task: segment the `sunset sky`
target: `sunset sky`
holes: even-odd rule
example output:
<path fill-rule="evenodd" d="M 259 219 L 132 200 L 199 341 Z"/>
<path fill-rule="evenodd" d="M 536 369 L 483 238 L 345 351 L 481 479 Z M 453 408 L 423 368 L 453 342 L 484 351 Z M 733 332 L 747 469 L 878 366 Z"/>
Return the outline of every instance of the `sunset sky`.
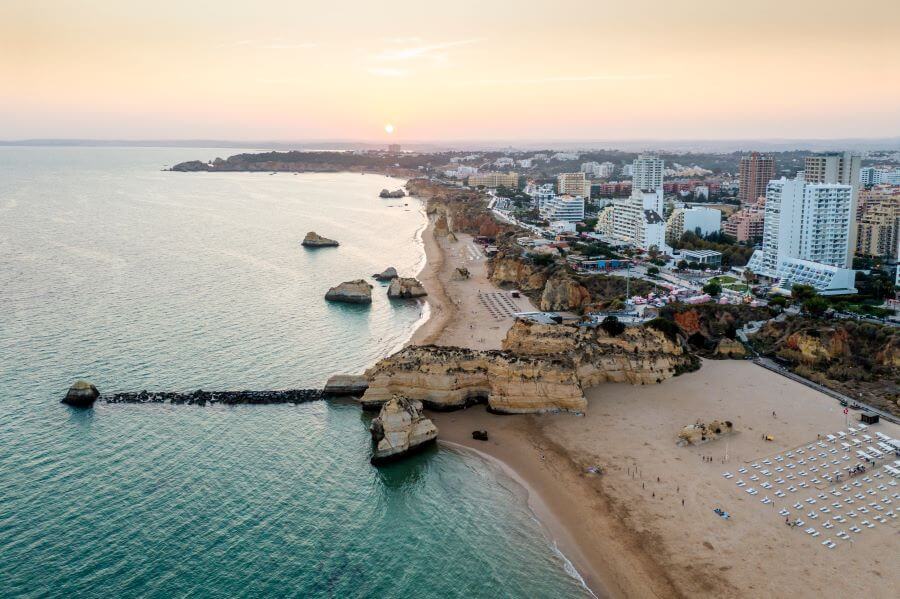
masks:
<path fill-rule="evenodd" d="M 0 139 L 50 138 L 314 140 L 552 140 L 884 137 L 900 135 L 900 1 L 715 0 L 455 1 L 312 2 L 301 0 L 216 1 L 2 0 L 0 4 Z M 388 122 L 397 128 L 391 137 L 384 130 Z"/>

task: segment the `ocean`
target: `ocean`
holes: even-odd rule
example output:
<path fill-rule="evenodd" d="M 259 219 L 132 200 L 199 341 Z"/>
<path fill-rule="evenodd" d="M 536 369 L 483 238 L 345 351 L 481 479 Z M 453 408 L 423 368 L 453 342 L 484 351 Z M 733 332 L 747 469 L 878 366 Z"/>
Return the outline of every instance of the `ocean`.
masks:
<path fill-rule="evenodd" d="M 428 314 L 424 302 L 388 302 L 384 287 L 376 282 L 371 307 L 331 304 L 322 299 L 329 286 L 395 266 L 402 275 L 415 275 L 425 263 L 421 237 L 426 221 L 420 201 L 378 199 L 380 189 L 401 187 L 403 181 L 370 174 L 172 173 L 162 168 L 184 160 L 231 155 L 238 150 L 183 148 L 0 148 L 0 597 L 581 597 L 590 595 L 528 509 L 523 489 L 481 458 L 439 446 L 387 468 L 370 466 L 369 417 L 348 401 L 269 406 L 96 405 L 92 410 L 74 410 L 58 403 L 70 384 L 79 377 L 92 381 L 102 391 L 318 388 L 332 373 L 357 373 L 402 345 Z M 340 241 L 340 248 L 303 249 L 298 242 L 311 230 Z"/>

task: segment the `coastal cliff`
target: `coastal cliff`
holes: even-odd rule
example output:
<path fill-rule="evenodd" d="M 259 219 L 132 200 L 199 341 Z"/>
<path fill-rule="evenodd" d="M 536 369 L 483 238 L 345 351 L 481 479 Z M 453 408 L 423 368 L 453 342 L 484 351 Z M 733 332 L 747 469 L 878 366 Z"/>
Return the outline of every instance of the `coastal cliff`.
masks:
<path fill-rule="evenodd" d="M 430 409 L 441 410 L 459 409 L 478 403 L 486 403 L 491 410 L 500 413 L 532 413 L 566 411 L 581 412 L 587 405 L 571 364 L 544 357 L 522 357 L 503 351 L 482 351 L 456 347 L 424 346 L 410 346 L 379 362 L 365 373 L 371 384 L 359 402 L 366 409 L 376 409 L 396 395 L 417 399 Z"/>
<path fill-rule="evenodd" d="M 417 399 L 430 409 L 441 410 L 460 409 L 476 403 L 486 403 L 490 410 L 499 413 L 583 412 L 587 408 L 582 389 L 605 382 L 627 382 L 633 384 L 656 384 L 689 367 L 693 358 L 684 352 L 680 345 L 655 329 L 633 326 L 614 338 L 598 327 L 582 327 L 571 325 L 541 325 L 518 320 L 508 333 L 501 350 L 482 351 L 456 347 L 428 346 L 410 346 L 380 361 L 365 373 L 370 385 L 360 401 L 365 409 L 376 409 L 396 395 Z"/>

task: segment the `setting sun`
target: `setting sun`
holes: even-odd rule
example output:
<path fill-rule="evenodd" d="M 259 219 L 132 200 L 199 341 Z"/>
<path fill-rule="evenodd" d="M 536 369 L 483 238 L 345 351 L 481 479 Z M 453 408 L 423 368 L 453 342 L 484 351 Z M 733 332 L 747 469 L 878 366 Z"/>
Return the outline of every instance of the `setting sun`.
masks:
<path fill-rule="evenodd" d="M 389 123 L 384 126 L 384 131 L 388 134 L 392 134 L 394 131 L 394 126 Z"/>

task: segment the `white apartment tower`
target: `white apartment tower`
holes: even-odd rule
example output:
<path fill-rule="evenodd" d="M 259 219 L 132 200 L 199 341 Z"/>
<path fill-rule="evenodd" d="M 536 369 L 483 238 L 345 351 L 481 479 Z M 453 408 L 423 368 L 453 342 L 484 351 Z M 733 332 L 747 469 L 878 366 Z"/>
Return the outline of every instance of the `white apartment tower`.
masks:
<path fill-rule="evenodd" d="M 791 180 L 784 178 L 772 181 L 767 185 L 764 230 L 761 250 L 755 251 L 748 265 L 753 272 L 779 281 L 779 286 L 786 289 L 796 283 L 811 284 L 823 293 L 854 293 L 854 272 L 845 266 L 852 261 L 853 251 L 851 228 L 853 220 L 853 189 L 851 185 L 835 183 L 810 183 L 801 175 Z"/>
<path fill-rule="evenodd" d="M 804 179 L 809 183 L 838 184 L 848 185 L 852 187 L 852 205 L 850 235 L 851 247 L 855 249 L 857 230 L 856 220 L 860 182 L 861 157 L 850 152 L 830 152 L 805 157 Z M 852 268 L 853 252 L 851 251 L 843 267 Z"/>
<path fill-rule="evenodd" d="M 664 161 L 660 159 L 656 155 L 640 154 L 634 161 L 632 166 L 633 188 L 643 191 L 652 191 L 661 190 L 663 181 L 664 169 Z"/>

